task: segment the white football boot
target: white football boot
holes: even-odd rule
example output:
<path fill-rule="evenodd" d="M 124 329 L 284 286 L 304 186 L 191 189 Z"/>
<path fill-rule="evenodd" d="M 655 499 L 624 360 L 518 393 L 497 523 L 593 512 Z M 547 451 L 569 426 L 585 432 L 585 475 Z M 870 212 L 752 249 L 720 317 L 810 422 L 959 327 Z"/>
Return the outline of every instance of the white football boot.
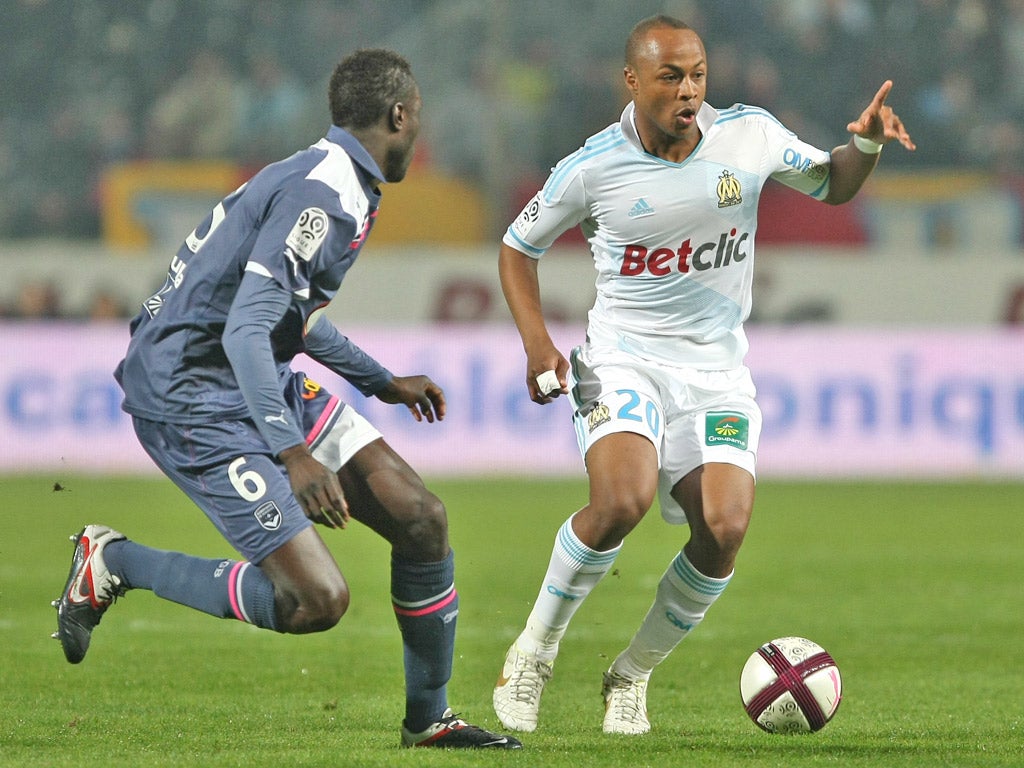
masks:
<path fill-rule="evenodd" d="M 613 734 L 626 734 L 635 735 L 649 732 L 651 728 L 647 715 L 646 698 L 647 680 L 632 680 L 610 671 L 604 673 L 602 694 L 605 702 L 605 714 L 603 724 L 603 732 Z"/>
<path fill-rule="evenodd" d="M 523 652 L 514 642 L 507 653 L 501 673 L 496 683 L 493 694 L 493 704 L 495 712 L 502 724 L 509 729 L 524 732 L 534 732 L 537 726 L 540 700 L 545 685 L 552 675 L 553 663 L 541 661 L 534 655 Z"/>

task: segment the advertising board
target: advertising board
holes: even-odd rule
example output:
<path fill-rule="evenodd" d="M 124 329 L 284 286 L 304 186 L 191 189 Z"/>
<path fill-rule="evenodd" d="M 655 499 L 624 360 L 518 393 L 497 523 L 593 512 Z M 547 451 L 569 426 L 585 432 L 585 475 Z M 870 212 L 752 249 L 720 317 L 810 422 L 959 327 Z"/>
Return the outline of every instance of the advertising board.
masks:
<path fill-rule="evenodd" d="M 847 329 L 820 327 L 751 327 L 748 359 L 765 419 L 759 458 L 759 477 L 875 477 L 896 478 L 991 477 L 1024 479 L 1024 329 L 943 330 Z M 416 423 L 405 408 L 369 400 L 304 356 L 295 364 L 368 417 L 400 453 L 425 476 L 583 476 L 566 398 L 542 407 L 527 400 L 523 352 L 513 327 L 439 324 L 430 326 L 348 328 L 348 335 L 397 374 L 427 373 L 445 389 L 449 413 L 443 423 Z M 136 441 L 128 418 L 120 409 L 121 393 L 111 374 L 128 342 L 124 324 L 7 323 L 0 330 L 0 472 L 155 472 Z M 555 341 L 565 353 L 584 336 L 582 326 L 567 325 L 554 328 Z"/>

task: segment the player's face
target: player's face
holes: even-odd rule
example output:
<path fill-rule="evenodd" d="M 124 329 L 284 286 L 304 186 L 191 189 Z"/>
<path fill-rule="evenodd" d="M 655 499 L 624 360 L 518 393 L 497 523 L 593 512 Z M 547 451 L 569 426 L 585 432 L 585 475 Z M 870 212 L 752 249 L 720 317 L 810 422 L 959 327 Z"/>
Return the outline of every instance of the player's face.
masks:
<path fill-rule="evenodd" d="M 707 67 L 704 47 L 699 37 L 692 29 L 655 28 L 650 30 L 636 60 L 625 68 L 625 81 L 636 107 L 636 114 L 642 132 L 660 134 L 660 139 L 671 142 L 697 134 L 696 115 L 705 98 Z"/>
<path fill-rule="evenodd" d="M 416 139 L 420 128 L 420 114 L 422 103 L 418 88 L 410 98 L 401 103 L 400 121 L 397 125 L 387 149 L 382 170 L 387 182 L 398 182 L 404 178 L 414 155 Z"/>

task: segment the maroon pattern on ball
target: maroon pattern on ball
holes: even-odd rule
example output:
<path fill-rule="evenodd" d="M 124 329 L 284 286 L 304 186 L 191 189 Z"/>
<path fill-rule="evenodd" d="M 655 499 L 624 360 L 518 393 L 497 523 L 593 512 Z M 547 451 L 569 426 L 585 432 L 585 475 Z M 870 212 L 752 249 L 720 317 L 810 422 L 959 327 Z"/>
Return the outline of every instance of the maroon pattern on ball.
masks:
<path fill-rule="evenodd" d="M 835 666 L 835 662 L 827 652 L 823 651 L 812 655 L 795 665 L 791 663 L 782 651 L 772 643 L 767 643 L 758 649 L 758 653 L 777 675 L 777 679 L 754 697 L 746 707 L 746 711 L 755 722 L 764 709 L 788 690 L 805 716 L 812 731 L 817 731 L 827 723 L 828 719 L 813 694 L 804 682 L 807 677 L 824 668 Z"/>

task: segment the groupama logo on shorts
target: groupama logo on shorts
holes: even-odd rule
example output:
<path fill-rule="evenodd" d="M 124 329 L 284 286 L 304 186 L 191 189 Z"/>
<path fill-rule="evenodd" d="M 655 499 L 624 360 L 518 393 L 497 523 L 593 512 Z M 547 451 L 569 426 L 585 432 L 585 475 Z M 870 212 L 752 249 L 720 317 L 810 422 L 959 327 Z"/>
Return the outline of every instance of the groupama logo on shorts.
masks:
<path fill-rule="evenodd" d="M 727 445 L 742 450 L 746 450 L 748 446 L 749 422 L 747 417 L 742 414 L 733 412 L 710 412 L 706 414 L 705 431 L 705 439 L 706 445 Z"/>
<path fill-rule="evenodd" d="M 732 423 L 735 420 L 731 418 L 727 418 L 717 423 L 714 428 L 715 433 L 724 437 L 733 437 L 739 433 L 739 428 Z"/>

